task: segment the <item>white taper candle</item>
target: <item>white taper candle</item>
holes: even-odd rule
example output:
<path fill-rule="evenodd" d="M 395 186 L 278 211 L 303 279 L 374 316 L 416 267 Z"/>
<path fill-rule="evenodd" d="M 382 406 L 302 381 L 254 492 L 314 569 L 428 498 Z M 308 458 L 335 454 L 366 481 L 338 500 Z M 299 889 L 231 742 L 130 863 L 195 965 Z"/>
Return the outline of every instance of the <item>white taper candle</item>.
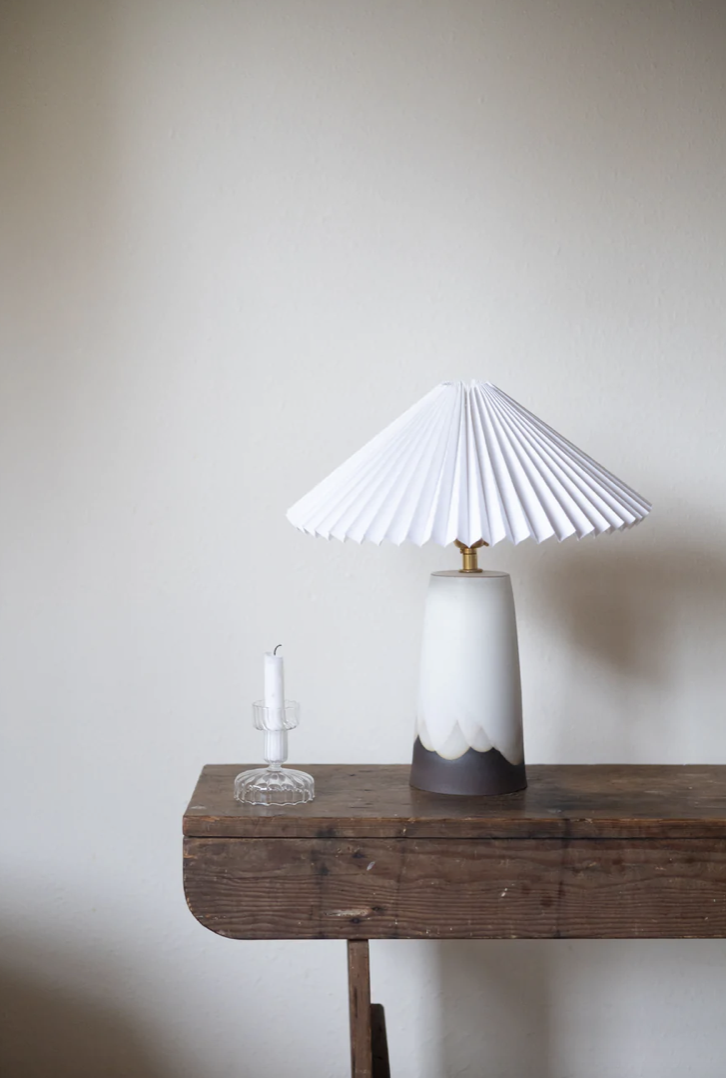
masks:
<path fill-rule="evenodd" d="M 284 706 L 285 702 L 284 679 L 284 664 L 282 655 L 276 655 L 277 648 L 272 652 L 264 653 L 264 702 L 267 712 L 268 729 L 265 733 L 265 757 L 268 763 L 279 765 L 287 759 L 287 736 L 284 730 Z"/>
<path fill-rule="evenodd" d="M 282 729 L 283 723 L 285 697 L 284 684 L 284 666 L 283 657 L 272 652 L 267 652 L 264 657 L 264 706 L 269 709 L 269 716 L 271 728 Z"/>

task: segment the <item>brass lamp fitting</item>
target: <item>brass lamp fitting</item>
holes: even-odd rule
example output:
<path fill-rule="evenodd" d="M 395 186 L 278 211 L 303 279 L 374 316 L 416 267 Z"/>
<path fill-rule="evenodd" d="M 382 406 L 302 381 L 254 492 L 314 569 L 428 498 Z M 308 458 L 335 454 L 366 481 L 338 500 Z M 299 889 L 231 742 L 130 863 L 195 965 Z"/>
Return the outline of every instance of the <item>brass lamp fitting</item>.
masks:
<path fill-rule="evenodd" d="M 489 546 L 482 538 L 470 547 L 465 545 L 457 539 L 454 544 L 461 550 L 462 558 L 462 567 L 459 571 L 467 574 L 484 572 L 478 566 L 478 557 L 477 552 L 480 547 Z"/>

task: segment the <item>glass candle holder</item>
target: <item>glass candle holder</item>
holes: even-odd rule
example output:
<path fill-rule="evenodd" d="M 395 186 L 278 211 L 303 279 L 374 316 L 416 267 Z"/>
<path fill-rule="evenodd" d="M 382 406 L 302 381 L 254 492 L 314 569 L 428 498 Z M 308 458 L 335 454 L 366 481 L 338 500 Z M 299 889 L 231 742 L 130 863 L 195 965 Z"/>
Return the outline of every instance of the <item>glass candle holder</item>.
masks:
<path fill-rule="evenodd" d="M 267 707 L 262 700 L 252 704 L 254 727 L 264 732 L 264 758 L 268 766 L 242 772 L 234 779 L 234 797 L 242 803 L 261 805 L 289 805 L 310 802 L 314 797 L 314 779 L 308 774 L 302 771 L 281 767 L 288 757 L 288 732 L 299 724 L 299 703 L 287 699 L 283 707 Z"/>

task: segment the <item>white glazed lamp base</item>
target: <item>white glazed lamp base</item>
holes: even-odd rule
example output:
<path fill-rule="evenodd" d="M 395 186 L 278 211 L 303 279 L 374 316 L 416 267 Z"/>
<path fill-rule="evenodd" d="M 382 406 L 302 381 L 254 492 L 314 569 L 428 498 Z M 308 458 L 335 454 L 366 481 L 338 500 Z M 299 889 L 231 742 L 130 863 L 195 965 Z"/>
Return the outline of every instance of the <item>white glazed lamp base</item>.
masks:
<path fill-rule="evenodd" d="M 523 747 L 521 689 L 515 612 L 510 577 L 503 573 L 487 572 L 467 574 L 451 571 L 432 574 L 428 588 L 424 621 L 416 737 L 410 781 L 413 787 L 431 792 L 462 795 L 491 795 L 513 793 L 527 786 Z"/>

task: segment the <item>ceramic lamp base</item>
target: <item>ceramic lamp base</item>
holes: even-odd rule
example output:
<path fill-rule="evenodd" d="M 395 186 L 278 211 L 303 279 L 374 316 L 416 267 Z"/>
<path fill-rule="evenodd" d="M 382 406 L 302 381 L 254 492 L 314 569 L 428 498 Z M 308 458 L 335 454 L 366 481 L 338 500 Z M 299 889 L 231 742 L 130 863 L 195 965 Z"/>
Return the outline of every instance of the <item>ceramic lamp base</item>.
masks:
<path fill-rule="evenodd" d="M 484 753 L 471 749 L 455 760 L 448 760 L 425 748 L 418 737 L 414 744 L 410 781 L 411 786 L 429 792 L 460 796 L 493 795 L 507 794 L 522 790 L 527 786 L 525 763 L 513 765 L 494 748 Z"/>
<path fill-rule="evenodd" d="M 427 596 L 423 632 L 416 735 L 410 781 L 413 787 L 437 793 L 468 795 L 494 795 L 514 792 L 526 788 L 522 731 L 522 707 L 516 621 L 510 576 L 496 572 L 466 573 L 447 571 L 431 575 Z"/>

